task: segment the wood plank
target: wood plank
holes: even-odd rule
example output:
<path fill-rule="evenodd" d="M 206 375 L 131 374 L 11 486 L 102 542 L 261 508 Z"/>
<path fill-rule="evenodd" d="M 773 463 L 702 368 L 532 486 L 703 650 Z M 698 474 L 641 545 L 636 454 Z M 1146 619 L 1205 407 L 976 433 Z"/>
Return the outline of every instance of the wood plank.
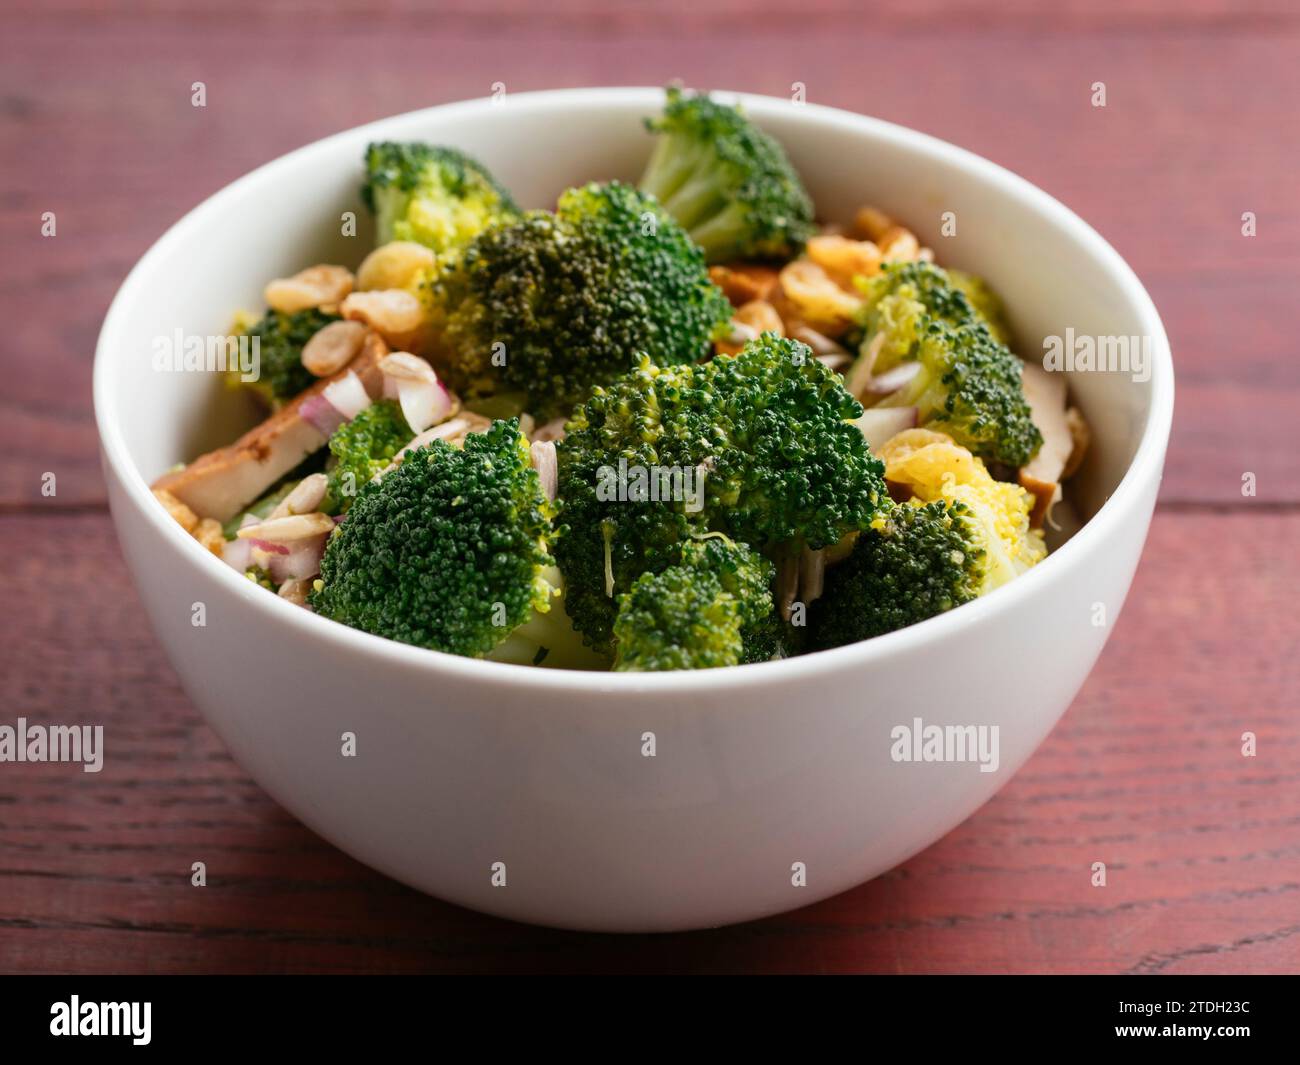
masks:
<path fill-rule="evenodd" d="M 787 22 L 808 29 L 853 22 L 875 30 L 912 27 L 968 29 L 1009 25 L 1056 28 L 1157 29 L 1199 27 L 1262 29 L 1295 25 L 1299 16 L 1288 0 L 1102 0 L 1059 0 L 1048 6 L 1036 0 L 1004 0 L 993 6 L 982 0 L 875 0 L 868 13 L 857 0 L 811 0 L 794 8 L 781 0 L 717 0 L 705 7 L 688 0 L 561 0 L 540 7 L 531 0 L 337 0 L 325 6 L 305 0 L 138 0 L 126 11 L 104 0 L 11 0 L 9 7 L 16 14 L 82 20 L 99 18 L 116 23 L 182 18 L 196 23 L 208 20 L 268 23 L 293 21 L 309 10 L 315 24 L 379 22 L 481 28 L 492 32 L 523 27 L 560 29 L 595 36 L 661 27 L 669 20 L 700 28 L 725 29 L 740 36 Z"/>
<path fill-rule="evenodd" d="M 1148 281 L 1173 337 L 1179 374 L 1178 421 L 1163 498 L 1173 502 L 1234 502 L 1243 470 L 1257 473 L 1260 501 L 1300 502 L 1294 410 L 1300 400 L 1300 366 L 1289 331 L 1292 284 L 1300 258 L 1300 219 L 1289 201 L 1300 158 L 1293 102 L 1300 94 L 1296 12 L 1282 3 L 1072 3 L 1064 13 L 1019 22 L 977 6 L 891 3 L 874 19 L 846 15 L 843 3 L 800 6 L 797 35 L 774 3 L 748 16 L 735 3 L 711 10 L 634 5 L 631 12 L 579 0 L 537 14 L 524 2 L 506 5 L 497 23 L 463 2 L 434 17 L 393 3 L 386 18 L 364 16 L 356 5 L 314 23 L 308 47 L 292 7 L 190 5 L 155 3 L 146 17 L 125 18 L 96 4 L 65 3 L 51 16 L 18 7 L 0 43 L 0 151 L 7 161 L 0 207 L 0 291 L 8 332 L 0 356 L 7 386 L 0 395 L 0 505 L 40 501 L 41 474 L 59 474 L 58 506 L 103 502 L 89 398 L 90 362 L 98 326 L 121 276 L 165 227 L 204 197 L 258 164 L 327 133 L 390 113 L 484 93 L 498 79 L 512 91 L 582 84 L 656 84 L 670 79 L 777 94 L 804 80 L 811 100 L 879 115 L 953 140 L 1022 173 L 1075 208 L 1113 242 Z M 198 78 L 210 85 L 207 110 L 189 107 L 189 85 Z M 1108 82 L 1108 108 L 1091 108 L 1087 88 L 1097 79 Z M 1245 209 L 1258 213 L 1259 236 L 1242 238 L 1238 220 Z M 41 212 L 58 212 L 58 237 L 39 236 Z"/>
<path fill-rule="evenodd" d="M 1300 967 L 1300 723 L 1295 714 L 1300 626 L 1292 605 L 1300 574 L 1300 514 L 1275 508 L 1208 513 L 1160 509 L 1130 600 L 1092 678 L 1060 726 L 1003 792 L 944 840 L 885 877 L 811 908 L 751 925 L 686 936 L 627 938 L 571 935 L 494 921 L 421 896 L 353 863 L 296 823 L 245 776 L 190 706 L 152 637 L 121 563 L 107 516 L 99 512 L 0 515 L 0 547 L 10 561 L 0 639 L 3 720 L 62 722 L 91 718 L 105 725 L 113 753 L 97 776 L 32 764 L 0 766 L 0 970 L 101 972 L 454 971 L 1291 972 Z M 1249 728 L 1260 736 L 1256 759 L 1239 755 L 1240 734 Z M 209 887 L 189 886 L 190 862 L 208 862 Z M 1108 887 L 1090 886 L 1093 861 L 1108 863 Z"/>

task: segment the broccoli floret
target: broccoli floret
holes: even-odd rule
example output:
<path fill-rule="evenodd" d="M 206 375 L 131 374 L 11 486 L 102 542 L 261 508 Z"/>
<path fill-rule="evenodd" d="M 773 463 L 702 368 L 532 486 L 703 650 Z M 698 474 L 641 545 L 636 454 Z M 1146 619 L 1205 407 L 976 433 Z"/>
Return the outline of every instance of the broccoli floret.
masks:
<path fill-rule="evenodd" d="M 945 436 L 930 431 L 926 442 L 908 441 L 904 433 L 880 448 L 890 484 L 911 493 L 912 502 L 961 503 L 973 517 L 983 552 L 980 592 L 981 596 L 1024 573 L 1048 553 L 1042 532 L 1029 526 L 1034 499 L 1022 486 L 993 478 L 983 462 Z"/>
<path fill-rule="evenodd" d="M 310 605 L 323 616 L 401 642 L 472 657 L 487 656 L 511 641 L 523 627 L 533 624 L 528 661 L 545 661 L 551 648 L 576 642 L 562 610 L 556 609 L 548 543 L 551 533 L 548 504 L 530 462 L 527 442 L 514 420 L 494 423 L 484 434 L 471 434 L 460 449 L 438 440 L 409 454 L 395 470 L 361 488 L 349 512 L 328 543 Z M 538 615 L 550 615 L 551 627 L 536 625 Z M 510 657 L 517 658 L 521 649 L 512 644 Z"/>
<path fill-rule="evenodd" d="M 739 109 L 712 101 L 707 94 L 685 95 L 677 87 L 669 87 L 664 115 L 647 121 L 647 128 L 659 135 L 639 188 L 657 199 L 703 249 L 710 264 L 740 258 L 787 258 L 798 250 L 812 233 L 813 204 L 780 144 L 751 123 Z"/>
<path fill-rule="evenodd" d="M 290 314 L 271 311 L 246 329 L 246 336 L 258 339 L 259 375 L 255 381 L 243 382 L 244 386 L 257 393 L 273 407 L 277 406 L 311 386 L 317 379 L 301 364 L 302 347 L 323 327 L 338 320 L 338 316 L 324 313 L 317 309 L 308 309 Z M 239 382 L 238 370 L 231 381 Z"/>
<path fill-rule="evenodd" d="M 982 584 L 986 554 L 981 546 L 980 532 L 969 510 L 963 504 L 938 501 L 919 506 L 903 504 L 893 507 L 876 526 L 860 535 L 849 558 L 832 568 L 824 594 L 810 607 L 810 649 L 825 649 L 863 640 L 914 624 L 978 597 Z"/>
<path fill-rule="evenodd" d="M 619 381 L 597 392 L 570 420 L 566 437 L 557 444 L 560 524 L 555 553 L 567 583 L 570 610 L 576 625 L 595 648 L 609 648 L 617 594 L 628 590 L 643 573 L 657 573 L 677 563 L 682 543 L 701 532 L 721 532 L 772 557 L 825 547 L 869 525 L 887 498 L 881 464 L 873 458 L 853 422 L 862 406 L 845 391 L 839 376 L 819 362 L 803 344 L 764 333 L 734 357 L 720 357 L 701 365 L 660 368 L 646 361 Z"/>
<path fill-rule="evenodd" d="M 754 551 L 717 533 L 684 543 L 679 563 L 658 573 L 644 573 L 620 599 L 614 628 L 617 652 L 613 668 L 617 671 L 650 671 L 720 667 L 771 658 L 774 610 L 771 588 L 774 571 L 772 564 Z"/>
<path fill-rule="evenodd" d="M 707 528 L 698 510 L 699 495 L 704 490 L 699 471 L 707 429 L 702 423 L 693 429 L 696 439 L 684 435 L 676 440 L 676 448 L 666 438 L 673 434 L 659 419 L 661 396 L 666 402 L 691 378 L 690 367 L 654 368 L 647 360 L 638 370 L 606 389 L 599 389 L 566 427 L 566 436 L 557 443 L 558 503 L 560 504 L 555 555 L 566 582 L 566 595 L 575 624 L 593 647 L 608 653 L 612 648 L 612 625 L 617 606 L 614 596 L 629 589 L 642 572 L 657 572 L 679 561 L 681 545 L 695 531 Z M 678 470 L 668 473 L 670 491 L 632 492 L 632 478 L 642 471 L 666 468 L 681 457 Z M 678 473 L 683 492 L 671 492 L 672 472 Z M 615 478 L 625 469 L 630 476 L 622 492 L 623 483 Z M 701 455 L 691 459 L 692 441 Z"/>
<path fill-rule="evenodd" d="M 517 218 L 519 211 L 510 195 L 478 161 L 455 149 L 424 143 L 371 143 L 366 154 L 367 178 L 362 190 L 363 200 L 375 215 L 378 245 L 396 240 L 415 241 L 441 255 L 461 248 L 488 226 Z"/>
<path fill-rule="evenodd" d="M 348 510 L 361 488 L 392 462 L 397 453 L 415 436 L 395 400 L 380 400 L 363 409 L 355 417 L 339 426 L 330 437 L 328 447 L 334 462 L 328 473 L 327 495 L 323 508 L 326 513 L 336 514 Z"/>
<path fill-rule="evenodd" d="M 935 320 L 951 325 L 963 325 L 977 320 L 977 313 L 964 292 L 953 284 L 944 270 L 929 263 L 918 261 L 886 263 L 879 274 L 871 277 L 857 277 L 856 282 L 865 297 L 859 319 L 864 331 L 864 348 L 875 340 L 876 353 L 871 372 L 880 374 L 905 360 L 915 357 L 915 346 L 930 321 Z"/>
<path fill-rule="evenodd" d="M 531 212 L 515 224 L 489 228 L 470 244 L 459 261 L 431 280 L 425 293 L 444 365 L 461 394 L 509 390 L 526 391 L 532 413 L 540 417 L 564 416 L 594 388 L 631 368 L 639 351 L 664 366 L 697 361 L 731 318 L 731 305 L 708 278 L 701 254 L 682 230 L 651 201 L 628 186 L 613 183 L 570 189 L 561 196 L 556 213 Z"/>
<path fill-rule="evenodd" d="M 919 423 L 945 433 L 976 454 L 1015 469 L 1027 464 L 1042 444 L 1041 433 L 1033 421 L 1022 387 L 1021 363 L 1005 346 L 998 343 L 982 323 L 954 327 L 931 319 L 915 350 L 920 370 L 905 386 L 878 405 L 884 407 L 917 407 Z"/>
<path fill-rule="evenodd" d="M 920 423 L 946 433 L 978 455 L 1017 468 L 1028 462 L 1043 443 L 1023 392 L 1020 361 L 1000 342 L 965 293 L 939 268 L 925 262 L 887 263 L 879 275 L 859 282 L 865 297 L 862 322 L 865 332 L 862 358 L 874 358 L 871 369 L 876 375 L 904 361 L 919 361 L 920 369 L 907 385 L 880 403 L 883 407 L 916 406 Z"/>
<path fill-rule="evenodd" d="M 614 665 L 615 671 L 657 671 L 710 668 L 739 664 L 743 646 L 741 635 L 741 603 L 723 589 L 715 576 L 697 572 L 691 566 L 675 566 L 658 573 L 646 573 L 635 581 L 630 592 L 623 594 L 613 628 L 618 650 Z"/>
<path fill-rule="evenodd" d="M 1012 336 L 1002 300 L 982 278 L 965 272 L 950 269 L 946 272 L 952 285 L 963 293 L 971 304 L 977 316 L 985 323 L 996 340 L 1001 343 L 1010 347 Z"/>
<path fill-rule="evenodd" d="M 686 423 L 709 435 L 705 454 L 711 468 L 706 481 L 706 509 L 711 525 L 746 543 L 768 549 L 795 543 L 815 549 L 829 546 L 869 523 L 886 497 L 882 464 L 872 457 L 853 421 L 863 412 L 860 404 L 843 387 L 841 377 L 818 361 L 806 345 L 768 333 L 749 343 L 735 358 L 716 358 L 696 371 L 696 391 L 685 399 Z"/>

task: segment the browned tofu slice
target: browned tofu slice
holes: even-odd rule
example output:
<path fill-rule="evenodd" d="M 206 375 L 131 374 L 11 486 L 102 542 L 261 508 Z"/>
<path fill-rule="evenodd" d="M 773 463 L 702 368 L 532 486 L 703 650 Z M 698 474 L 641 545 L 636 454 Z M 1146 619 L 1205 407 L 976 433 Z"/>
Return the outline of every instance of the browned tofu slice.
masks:
<path fill-rule="evenodd" d="M 1068 424 L 1066 410 L 1067 386 L 1064 374 L 1050 373 L 1031 362 L 1023 365 L 1022 379 L 1024 395 L 1030 407 L 1032 419 L 1042 434 L 1043 444 L 1031 461 L 1019 470 L 1018 480 L 1020 485 L 1035 496 L 1035 505 L 1030 518 L 1032 528 L 1041 528 L 1051 506 L 1060 496 L 1060 483 L 1074 447 L 1074 437 Z"/>
<path fill-rule="evenodd" d="M 182 469 L 161 476 L 152 487 L 169 493 L 199 516 L 225 522 L 261 496 L 311 454 L 325 445 L 326 437 L 300 415 L 301 403 L 350 371 L 357 374 L 372 399 L 379 398 L 383 381 L 377 364 L 388 352 L 388 347 L 376 332 L 370 331 L 361 350 L 347 367 L 330 377 L 321 379 L 230 445 L 205 454 Z"/>

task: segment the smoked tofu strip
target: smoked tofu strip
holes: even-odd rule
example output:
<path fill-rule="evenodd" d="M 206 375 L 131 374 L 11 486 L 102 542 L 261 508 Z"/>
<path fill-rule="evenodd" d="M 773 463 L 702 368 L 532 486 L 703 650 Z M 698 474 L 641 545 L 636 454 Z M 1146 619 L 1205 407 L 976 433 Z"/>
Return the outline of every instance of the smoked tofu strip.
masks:
<path fill-rule="evenodd" d="M 380 398 L 383 380 L 377 364 L 390 350 L 378 334 L 371 330 L 356 358 L 339 372 L 314 384 L 230 445 L 205 454 L 182 469 L 161 476 L 152 487 L 169 493 L 201 517 L 226 522 L 261 496 L 327 441 L 324 435 L 300 415 L 301 403 L 350 371 L 356 373 L 372 399 Z"/>

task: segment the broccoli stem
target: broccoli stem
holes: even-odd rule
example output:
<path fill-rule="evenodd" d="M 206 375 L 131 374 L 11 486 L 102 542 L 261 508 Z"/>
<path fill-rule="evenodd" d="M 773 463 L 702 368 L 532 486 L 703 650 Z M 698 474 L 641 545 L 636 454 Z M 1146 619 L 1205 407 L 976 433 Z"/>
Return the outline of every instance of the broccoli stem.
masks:
<path fill-rule="evenodd" d="M 695 170 L 697 161 L 702 152 L 699 146 L 684 146 L 679 138 L 668 136 L 657 137 L 647 169 L 640 183 L 642 190 L 654 196 L 663 204 L 689 179 Z"/>
<path fill-rule="evenodd" d="M 665 208 L 681 226 L 691 232 L 695 226 L 705 221 L 725 207 L 725 200 L 720 194 L 717 182 L 714 176 L 706 170 L 693 176 L 662 204 Z"/>
<path fill-rule="evenodd" d="M 745 221 L 743 209 L 734 204 L 730 204 L 707 220 L 693 227 L 690 231 L 690 236 L 703 250 L 707 258 L 714 257 L 718 250 L 731 247 L 743 232 Z"/>
<path fill-rule="evenodd" d="M 565 609 L 562 597 L 552 597 L 549 610 L 544 612 L 535 609 L 530 617 L 484 657 L 493 661 L 525 665 L 540 665 L 551 668 L 590 670 L 607 670 L 610 665 L 609 659 L 586 646 L 581 635 L 576 631 Z M 557 568 L 547 567 L 546 576 L 553 586 L 560 587 L 562 581 Z"/>

